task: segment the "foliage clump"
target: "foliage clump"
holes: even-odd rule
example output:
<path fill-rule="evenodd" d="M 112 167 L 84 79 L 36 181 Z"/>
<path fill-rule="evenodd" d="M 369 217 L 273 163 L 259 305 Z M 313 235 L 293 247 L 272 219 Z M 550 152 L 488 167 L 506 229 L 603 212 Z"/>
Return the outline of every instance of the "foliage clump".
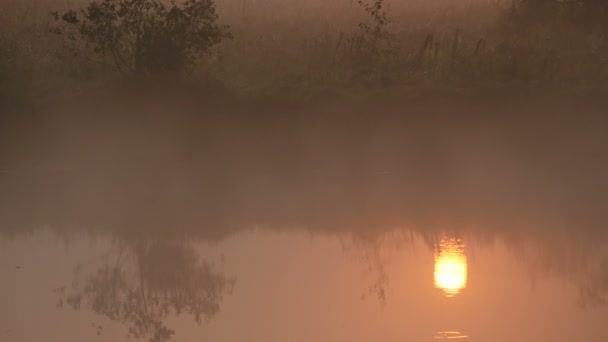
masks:
<path fill-rule="evenodd" d="M 84 50 L 88 53 L 88 59 L 113 68 L 125 76 L 149 76 L 180 71 L 195 64 L 202 55 L 209 53 L 211 48 L 226 38 L 231 38 L 229 27 L 219 25 L 214 0 L 186 0 L 179 4 L 174 0 L 167 5 L 157 0 L 103 0 L 91 2 L 81 10 L 70 10 L 62 14 L 53 12 L 55 19 L 65 24 L 61 27 L 56 27 L 53 31 L 64 36 L 70 41 L 74 42 L 73 47 L 80 52 Z"/>
<path fill-rule="evenodd" d="M 386 26 L 389 22 L 387 15 L 388 15 L 384 0 L 374 0 L 370 3 L 367 3 L 362 0 L 357 0 L 358 3 L 372 20 L 371 21 L 361 21 L 358 25 L 361 31 L 361 35 L 362 39 L 372 44 L 378 43 L 381 39 L 387 39 Z"/>

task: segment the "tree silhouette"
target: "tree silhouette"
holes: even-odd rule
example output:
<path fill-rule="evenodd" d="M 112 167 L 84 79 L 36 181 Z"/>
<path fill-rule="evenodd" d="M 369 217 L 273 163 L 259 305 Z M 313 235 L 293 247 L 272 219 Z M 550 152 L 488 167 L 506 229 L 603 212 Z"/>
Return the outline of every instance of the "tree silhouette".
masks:
<path fill-rule="evenodd" d="M 62 14 L 53 12 L 55 19 L 66 25 L 54 28 L 53 32 L 63 35 L 72 41 L 79 41 L 85 43 L 85 50 L 91 50 L 97 57 L 92 61 L 110 66 L 126 76 L 152 76 L 168 72 L 175 72 L 193 64 L 214 45 L 220 43 L 222 39 L 231 37 L 228 27 L 217 24 L 218 17 L 213 0 L 186 0 L 180 5 L 172 0 L 169 7 L 159 0 L 105 0 L 92 2 L 79 11 L 70 10 Z"/>

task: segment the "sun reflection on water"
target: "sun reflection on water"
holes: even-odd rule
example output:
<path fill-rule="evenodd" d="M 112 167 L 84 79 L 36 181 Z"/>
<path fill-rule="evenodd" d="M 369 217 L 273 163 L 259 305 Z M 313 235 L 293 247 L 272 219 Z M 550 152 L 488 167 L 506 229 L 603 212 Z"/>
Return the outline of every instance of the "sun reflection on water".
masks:
<path fill-rule="evenodd" d="M 434 339 L 468 339 L 468 336 L 460 332 L 456 331 L 443 331 L 441 332 L 437 332 L 435 336 L 434 335 Z"/>
<path fill-rule="evenodd" d="M 435 287 L 441 289 L 447 297 L 452 297 L 461 292 L 467 285 L 467 261 L 462 240 L 454 238 L 442 239 L 439 244 L 438 249 L 435 255 L 435 264 L 434 275 Z"/>

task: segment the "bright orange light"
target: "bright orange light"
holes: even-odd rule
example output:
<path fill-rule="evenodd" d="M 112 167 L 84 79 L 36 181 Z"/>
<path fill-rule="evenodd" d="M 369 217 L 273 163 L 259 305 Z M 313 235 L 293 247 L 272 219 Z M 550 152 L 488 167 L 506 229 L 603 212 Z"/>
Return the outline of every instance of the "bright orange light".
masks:
<path fill-rule="evenodd" d="M 468 336 L 461 333 L 462 332 L 454 331 L 446 331 L 444 332 L 438 332 L 434 337 L 434 339 L 468 339 Z"/>
<path fill-rule="evenodd" d="M 457 239 L 442 239 L 439 246 L 439 250 L 435 256 L 435 268 L 434 273 L 435 287 L 443 290 L 446 297 L 451 297 L 457 294 L 467 286 L 467 260 L 464 251 L 464 246 L 461 240 Z"/>

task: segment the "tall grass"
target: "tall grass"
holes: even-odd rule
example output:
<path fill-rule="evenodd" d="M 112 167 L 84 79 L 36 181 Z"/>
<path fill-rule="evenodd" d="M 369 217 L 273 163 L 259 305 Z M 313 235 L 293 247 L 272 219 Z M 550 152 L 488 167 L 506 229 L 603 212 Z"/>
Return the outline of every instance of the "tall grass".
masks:
<path fill-rule="evenodd" d="M 510 2 L 491 0 L 451 1 L 386 1 L 390 23 L 385 27 L 386 36 L 375 58 L 369 58 L 355 46 L 362 34 L 359 24 L 373 20 L 355 0 L 312 1 L 305 0 L 216 0 L 221 23 L 231 26 L 235 38 L 216 47 L 211 56 L 203 57 L 197 67 L 181 78 L 192 85 L 222 84 L 233 93 L 248 97 L 279 97 L 296 98 L 391 87 L 479 87 L 500 85 L 555 86 L 585 85 L 602 86 L 608 79 L 608 47 L 605 36 L 566 25 L 529 24 L 525 27 L 507 14 Z M 19 97 L 19 92 L 36 98 L 66 96 L 118 80 L 119 76 L 72 53 L 65 46 L 66 42 L 48 32 L 54 24 L 50 17 L 50 11 L 77 7 L 86 0 L 0 0 L 0 100 L 5 104 Z"/>

